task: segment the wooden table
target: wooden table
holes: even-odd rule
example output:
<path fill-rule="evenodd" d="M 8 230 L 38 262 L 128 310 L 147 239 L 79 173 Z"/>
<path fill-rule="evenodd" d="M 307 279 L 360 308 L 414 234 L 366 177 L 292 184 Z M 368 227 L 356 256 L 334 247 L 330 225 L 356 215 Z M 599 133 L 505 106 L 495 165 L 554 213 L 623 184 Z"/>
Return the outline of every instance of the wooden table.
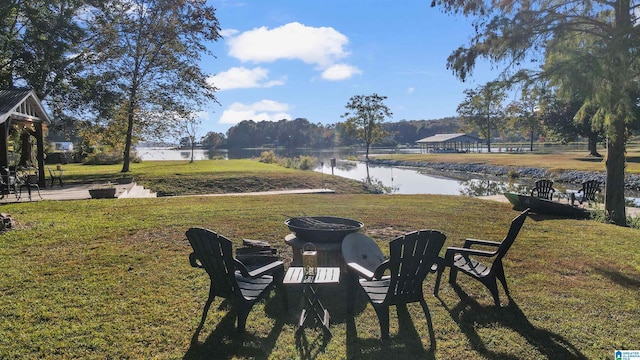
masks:
<path fill-rule="evenodd" d="M 330 333 L 329 326 L 330 315 L 327 309 L 323 307 L 317 296 L 317 286 L 323 284 L 338 284 L 340 275 L 340 267 L 320 267 L 316 268 L 316 276 L 305 276 L 303 267 L 290 267 L 287 271 L 283 280 L 283 284 L 290 285 L 296 284 L 303 285 L 303 307 L 298 325 L 301 330 L 310 321 L 317 322 L 321 324 L 324 330 Z"/>

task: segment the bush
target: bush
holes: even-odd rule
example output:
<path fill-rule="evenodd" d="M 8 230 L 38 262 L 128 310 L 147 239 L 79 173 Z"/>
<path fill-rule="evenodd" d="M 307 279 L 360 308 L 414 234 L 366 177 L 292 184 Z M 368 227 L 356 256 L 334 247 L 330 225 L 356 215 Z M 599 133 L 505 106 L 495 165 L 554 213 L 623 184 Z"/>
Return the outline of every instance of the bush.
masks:
<path fill-rule="evenodd" d="M 298 165 L 297 168 L 301 170 L 313 170 L 315 166 L 317 159 L 313 157 L 309 156 L 300 156 L 298 161 Z"/>
<path fill-rule="evenodd" d="M 260 158 L 259 161 L 265 163 L 276 163 L 278 162 L 278 158 L 272 149 L 269 151 L 265 151 L 260 154 Z"/>
<path fill-rule="evenodd" d="M 62 152 L 51 152 L 46 155 L 45 162 L 47 164 L 68 164 L 70 161 L 70 156 L 68 153 Z"/>
<path fill-rule="evenodd" d="M 116 164 L 124 162 L 124 157 L 122 152 L 118 151 L 108 151 L 110 152 L 102 151 L 104 152 L 99 152 L 88 154 L 86 158 L 84 159 L 83 164 L 90 165 L 109 165 Z M 132 151 L 130 160 L 134 163 L 138 163 L 142 161 L 141 160 L 134 151 L 133 153 Z"/>

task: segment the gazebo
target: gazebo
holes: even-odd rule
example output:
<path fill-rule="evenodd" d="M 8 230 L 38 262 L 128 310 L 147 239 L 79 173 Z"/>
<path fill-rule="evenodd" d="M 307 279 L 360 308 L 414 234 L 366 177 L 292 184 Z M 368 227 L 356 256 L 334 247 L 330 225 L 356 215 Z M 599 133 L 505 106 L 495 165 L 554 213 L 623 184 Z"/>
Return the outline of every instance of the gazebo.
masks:
<path fill-rule="evenodd" d="M 0 90 L 0 132 L 3 136 L 0 140 L 0 166 L 5 167 L 9 166 L 9 152 L 7 138 L 12 127 L 31 127 L 34 131 L 33 135 L 36 140 L 38 179 L 39 186 L 46 187 L 46 181 L 44 169 L 44 136 L 43 131 L 50 122 L 50 120 L 38 97 L 32 89 L 13 89 Z"/>
<path fill-rule="evenodd" d="M 437 134 L 433 136 L 421 139 L 415 142 L 420 145 L 421 153 L 446 152 L 469 152 L 473 149 L 478 150 L 478 144 L 482 143 L 481 139 L 464 133 L 455 133 L 453 134 Z"/>

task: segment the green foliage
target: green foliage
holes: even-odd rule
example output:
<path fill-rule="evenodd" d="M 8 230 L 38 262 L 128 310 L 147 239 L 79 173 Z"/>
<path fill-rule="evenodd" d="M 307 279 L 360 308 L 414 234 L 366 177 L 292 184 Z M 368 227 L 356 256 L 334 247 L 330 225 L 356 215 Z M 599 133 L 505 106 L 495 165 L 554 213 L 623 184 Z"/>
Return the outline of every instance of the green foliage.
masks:
<path fill-rule="evenodd" d="M 474 16 L 475 34 L 468 46 L 459 47 L 448 57 L 448 66 L 462 81 L 469 76 L 479 58 L 484 58 L 507 67 L 501 74 L 506 77 L 515 71 L 518 75 L 507 80 L 514 81 L 536 81 L 553 80 L 563 94 L 576 94 L 583 107 L 595 110 L 590 120 L 596 130 L 603 124 L 608 142 L 606 191 L 607 195 L 605 207 L 615 224 L 624 225 L 624 177 L 626 138 L 629 129 L 636 126 L 639 111 L 637 98 L 640 91 L 640 58 L 636 56 L 640 48 L 640 44 L 637 40 L 637 4 L 632 1 L 584 1 L 570 2 L 555 0 L 516 2 L 504 2 L 495 7 L 495 3 L 472 0 L 432 0 L 432 6 L 438 6 L 448 13 Z M 520 69 L 530 62 L 537 65 L 545 56 L 545 66 L 532 69 Z"/>
<path fill-rule="evenodd" d="M 261 154 L 259 160 L 261 162 L 269 164 L 277 163 L 278 162 L 278 158 L 274 151 L 270 150 L 268 151 L 261 152 Z"/>
<path fill-rule="evenodd" d="M 220 27 L 213 7 L 201 1 L 179 1 L 159 2 L 148 0 L 132 2 L 125 0 L 114 0 L 109 6 L 99 7 L 93 15 L 92 27 L 96 36 L 95 49 L 101 66 L 94 69 L 101 74 L 99 82 L 111 85 L 110 89 L 120 94 L 123 101 L 118 107 L 125 113 L 126 125 L 123 168 L 121 172 L 128 172 L 132 146 L 136 134 L 161 135 L 171 126 L 191 118 L 205 100 L 215 100 L 215 85 L 209 84 L 200 64 L 201 55 L 207 53 L 206 42 L 219 40 Z"/>
<path fill-rule="evenodd" d="M 278 164 L 283 167 L 301 170 L 313 170 L 315 167 L 317 162 L 317 158 L 310 156 L 302 156 L 294 158 L 284 157 L 278 157 L 273 150 L 269 150 L 261 153 L 259 160 L 261 162 L 269 164 Z"/>
<path fill-rule="evenodd" d="M 485 139 L 488 151 L 491 152 L 491 140 L 495 133 L 503 129 L 504 123 L 504 112 L 502 103 L 506 96 L 506 94 L 501 84 L 497 82 L 491 82 L 474 89 L 469 89 L 465 90 L 465 98 L 462 103 L 458 106 L 457 111 L 461 118 L 461 121 L 471 130 L 478 131 Z"/>
<path fill-rule="evenodd" d="M 385 134 L 381 124 L 388 118 L 392 116 L 392 112 L 383 102 L 388 98 L 375 93 L 371 95 L 359 95 L 351 97 L 346 106 L 347 111 L 341 117 L 346 119 L 344 126 L 346 132 L 353 135 L 358 139 L 364 142 L 366 147 L 366 159 L 368 160 L 370 146 L 383 138 Z"/>

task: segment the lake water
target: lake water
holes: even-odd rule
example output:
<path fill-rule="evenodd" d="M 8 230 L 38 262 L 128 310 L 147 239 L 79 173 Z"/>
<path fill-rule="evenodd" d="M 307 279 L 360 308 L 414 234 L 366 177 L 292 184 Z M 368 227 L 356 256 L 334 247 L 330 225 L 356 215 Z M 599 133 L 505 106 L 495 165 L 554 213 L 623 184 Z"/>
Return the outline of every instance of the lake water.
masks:
<path fill-rule="evenodd" d="M 423 173 L 415 169 L 369 165 L 368 173 L 371 180 L 375 183 L 379 182 L 394 194 L 430 194 L 478 196 L 499 194 L 508 191 L 526 191 L 527 185 L 518 183 L 509 183 L 499 179 L 489 179 L 478 176 L 459 175 L 466 178 L 454 178 Z M 356 156 L 362 153 L 351 150 L 324 150 L 320 151 L 304 151 L 305 155 L 316 157 L 324 165 L 316 167 L 315 171 L 339 176 L 364 182 L 367 178 L 367 165 L 363 162 L 340 160 L 352 156 Z M 166 160 L 189 160 L 191 156 L 191 151 L 179 149 L 139 147 L 136 152 L 143 161 Z M 208 151 L 201 149 L 194 149 L 194 160 L 205 160 L 214 158 L 235 159 L 258 157 L 263 150 L 259 149 L 225 150 Z M 276 152 L 278 156 L 292 157 L 300 156 L 300 152 L 282 153 Z M 336 166 L 332 169 L 330 165 L 332 157 L 336 159 Z M 420 152 L 416 149 L 406 149 L 401 152 Z M 384 152 L 395 152 L 398 150 L 392 149 Z M 376 153 L 381 153 L 380 149 L 376 149 Z"/>

